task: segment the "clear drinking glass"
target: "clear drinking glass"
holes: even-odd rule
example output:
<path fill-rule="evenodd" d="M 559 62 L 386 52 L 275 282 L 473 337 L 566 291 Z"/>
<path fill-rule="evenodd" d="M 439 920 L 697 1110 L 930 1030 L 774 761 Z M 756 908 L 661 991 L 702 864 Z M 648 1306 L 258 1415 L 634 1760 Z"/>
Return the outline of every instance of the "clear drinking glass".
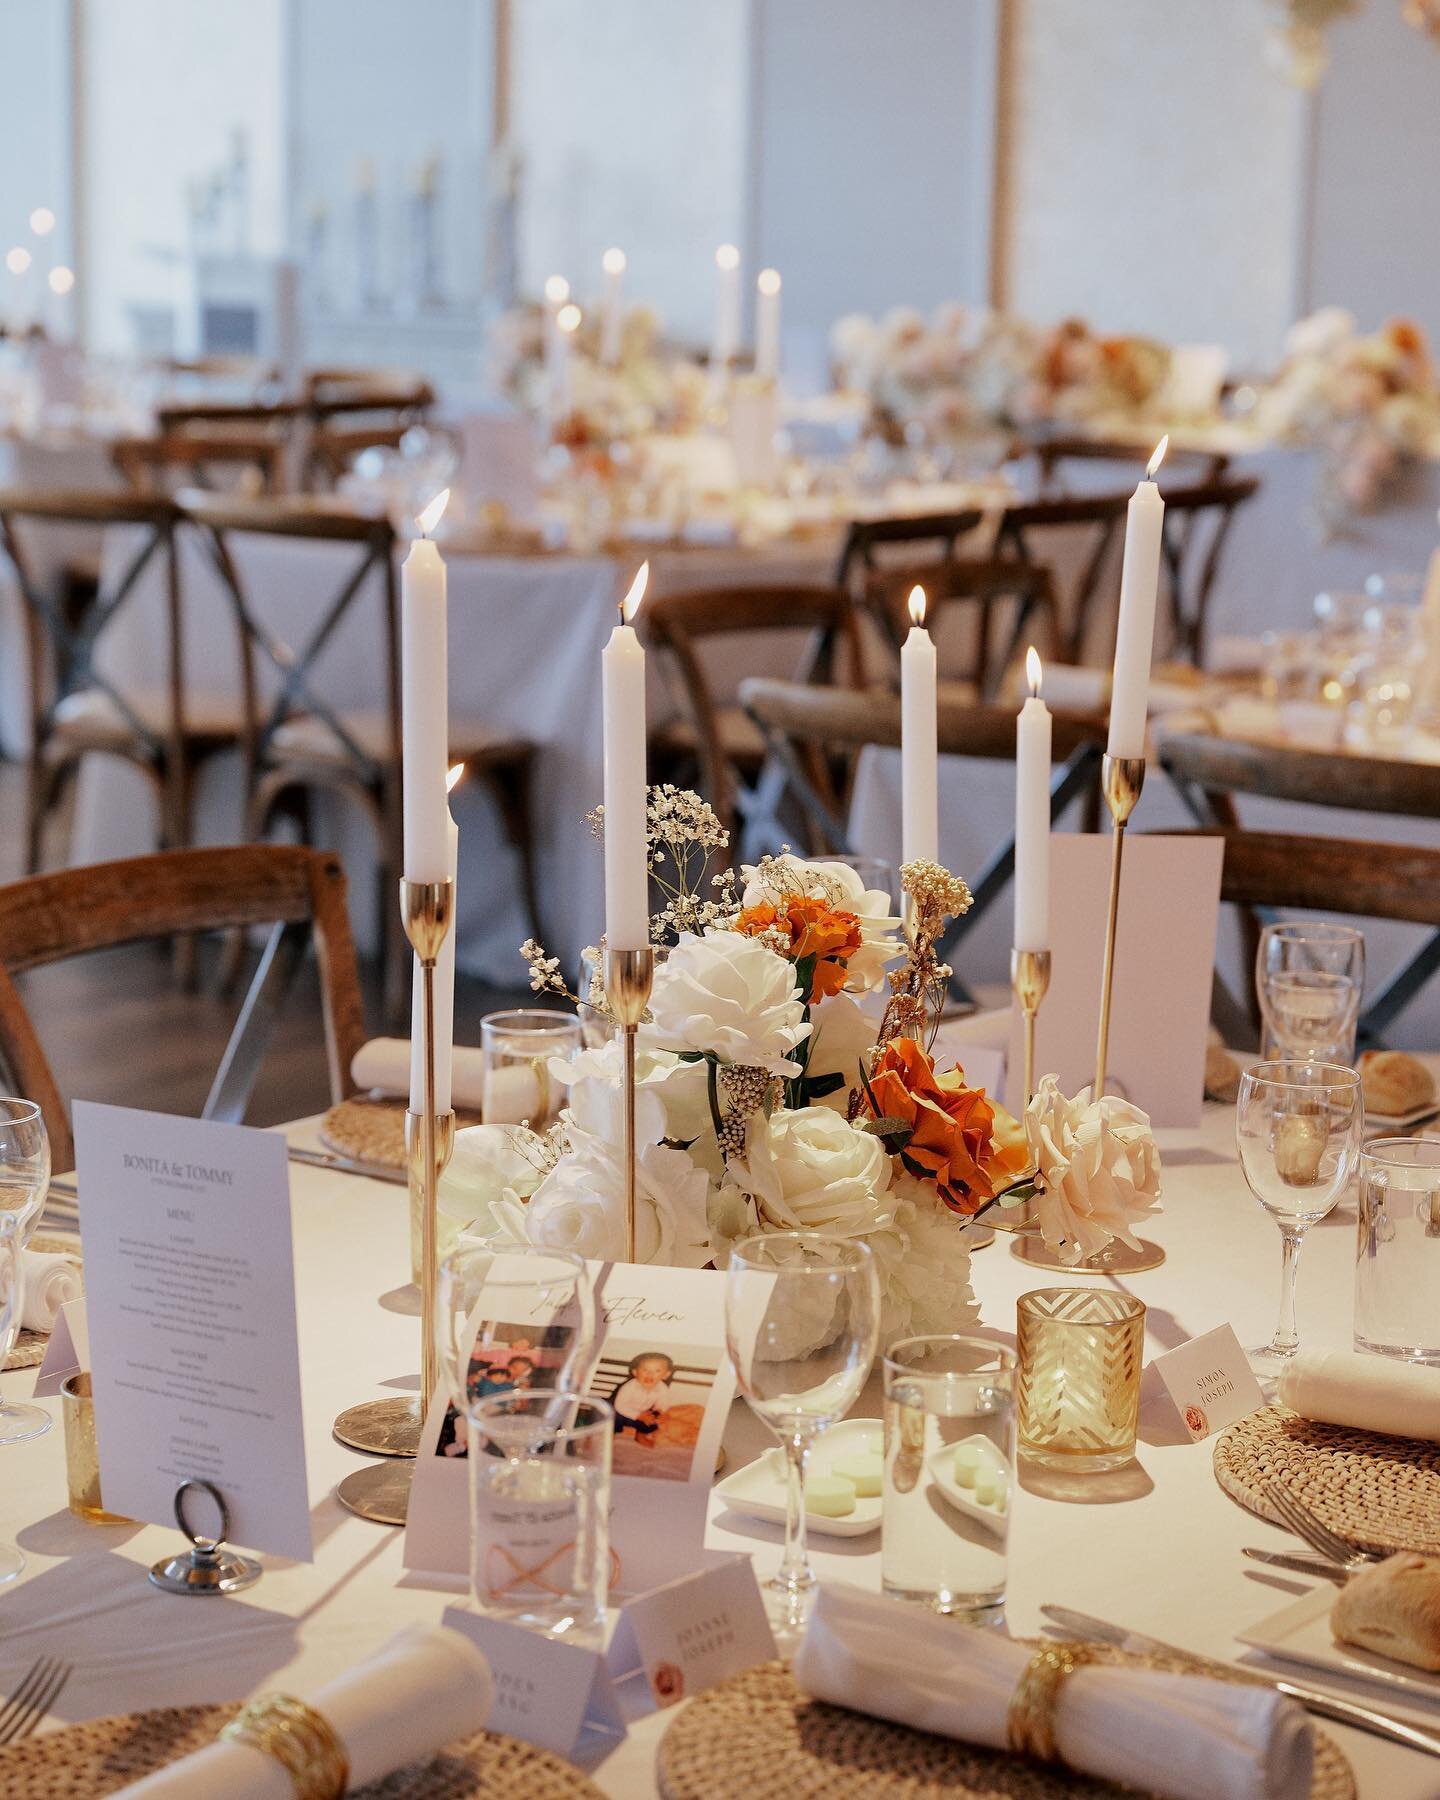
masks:
<path fill-rule="evenodd" d="M 581 1023 L 574 1015 L 548 1009 L 524 1008 L 487 1014 L 481 1021 L 483 1068 L 483 1116 L 486 1123 L 526 1124 L 542 1133 L 557 1119 L 565 1100 L 565 1090 L 554 1081 L 547 1066 L 552 1058 L 572 1059 L 582 1045 Z"/>
<path fill-rule="evenodd" d="M 882 1534 L 882 1583 L 887 1594 L 947 1614 L 972 1614 L 1001 1605 L 1005 1593 L 1009 1521 L 1014 1489 L 1014 1352 L 978 1337 L 950 1335 L 911 1338 L 894 1343 L 884 1360 L 885 1434 Z"/>
<path fill-rule="evenodd" d="M 1302 1058 L 1348 1065 L 1354 1063 L 1355 1033 L 1364 982 L 1364 937 L 1358 928 L 1338 923 L 1278 923 L 1263 927 L 1256 958 L 1256 986 L 1266 1030 L 1264 1053 L 1282 1059 Z"/>
<path fill-rule="evenodd" d="M 1145 1304 L 1127 1293 L 1089 1287 L 1036 1290 L 1020 1297 L 1017 1309 L 1018 1394 L 1017 1405 L 1020 1452 L 1048 1468 L 1094 1473 L 1121 1467 L 1133 1458 L 1136 1444 L 1146 1311 Z"/>
<path fill-rule="evenodd" d="M 1392 1138 L 1375 1139 L 1363 1147 L 1359 1159 L 1358 1228 L 1354 1304 L 1354 1349 L 1428 1364 L 1440 1362 L 1440 1147 L 1440 1137 Z"/>
<path fill-rule="evenodd" d="M 8 1354 L 18 1327 L 22 1301 L 22 1289 L 20 1259 L 22 1252 L 18 1214 L 0 1211 L 0 1366 Z M 0 1585 L 19 1576 L 25 1566 L 25 1555 L 16 1546 L 0 1541 Z"/>
<path fill-rule="evenodd" d="M 559 1637 L 597 1639 L 604 1626 L 610 1578 L 609 1515 L 614 1416 L 608 1403 L 576 1393 L 551 1388 L 486 1394 L 468 1412 L 473 1437 L 469 1447 L 472 1593 L 480 1611 Z"/>
<path fill-rule="evenodd" d="M 593 1285 L 584 1260 L 576 1253 L 520 1245 L 490 1246 L 462 1245 L 441 1261 L 436 1312 L 437 1350 L 453 1403 L 467 1419 L 481 1401 L 496 1393 L 528 1388 L 566 1389 L 583 1386 L 596 1341 Z"/>
<path fill-rule="evenodd" d="M 1272 1343 L 1250 1352 L 1250 1361 L 1259 1374 L 1274 1376 L 1299 1347 L 1294 1301 L 1300 1247 L 1308 1228 L 1334 1208 L 1356 1171 L 1363 1115 L 1359 1076 L 1354 1069 L 1310 1061 L 1261 1062 L 1242 1074 L 1237 1102 L 1236 1137 L 1242 1170 L 1252 1194 L 1276 1221 L 1282 1237 L 1282 1285 L 1280 1317 Z"/>
<path fill-rule="evenodd" d="M 8 1354 L 20 1326 L 23 1303 L 23 1254 L 43 1210 L 50 1177 L 50 1149 L 39 1106 L 26 1099 L 0 1097 L 0 1218 L 11 1218 L 15 1226 L 15 1278 L 17 1285 L 13 1319 L 0 1334 L 0 1366 Z M 26 1440 L 46 1433 L 53 1424 L 50 1413 L 41 1407 L 0 1399 L 0 1445 Z"/>
<path fill-rule="evenodd" d="M 767 1583 L 767 1607 L 781 1638 L 791 1643 L 805 1625 L 816 1580 L 807 1557 L 804 1498 L 805 1465 L 813 1440 L 854 1405 L 872 1366 L 878 1339 L 879 1289 L 873 1256 L 865 1244 L 820 1233 L 790 1232 L 754 1236 L 734 1246 L 727 1268 L 725 1301 L 727 1348 L 741 1391 L 756 1414 L 781 1440 L 787 1459 L 787 1514 L 784 1556 L 778 1573 Z"/>

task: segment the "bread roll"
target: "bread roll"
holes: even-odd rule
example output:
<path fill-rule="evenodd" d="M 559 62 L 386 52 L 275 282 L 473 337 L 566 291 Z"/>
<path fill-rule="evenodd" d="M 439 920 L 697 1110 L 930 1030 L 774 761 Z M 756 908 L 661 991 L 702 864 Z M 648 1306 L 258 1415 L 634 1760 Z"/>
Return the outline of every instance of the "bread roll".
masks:
<path fill-rule="evenodd" d="M 1360 1059 L 1359 1067 L 1365 1111 L 1395 1116 L 1435 1103 L 1436 1094 L 1435 1079 L 1425 1065 L 1409 1054 L 1398 1051 L 1365 1051 Z"/>
<path fill-rule="evenodd" d="M 1329 1617 L 1336 1639 L 1430 1672 L 1440 1672 L 1440 1560 L 1408 1552 L 1392 1555 L 1384 1561 L 1351 1577 L 1335 1599 Z"/>

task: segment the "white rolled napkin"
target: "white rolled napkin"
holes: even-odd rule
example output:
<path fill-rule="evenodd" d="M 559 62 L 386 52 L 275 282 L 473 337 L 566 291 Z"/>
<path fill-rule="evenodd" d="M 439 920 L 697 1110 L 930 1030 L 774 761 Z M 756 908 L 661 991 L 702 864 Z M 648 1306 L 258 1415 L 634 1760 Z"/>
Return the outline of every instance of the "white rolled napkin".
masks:
<path fill-rule="evenodd" d="M 351 1077 L 362 1090 L 376 1089 L 385 1094 L 408 1098 L 410 1091 L 411 1047 L 409 1038 L 382 1037 L 367 1041 L 354 1055 L 351 1066 Z M 482 1109 L 484 1098 L 484 1074 L 483 1053 L 479 1048 L 455 1045 L 452 1055 L 452 1097 L 456 1105 L 475 1110 Z"/>
<path fill-rule="evenodd" d="M 61 1307 L 82 1294 L 82 1279 L 79 1267 L 73 1257 L 60 1253 L 44 1253 L 26 1249 L 22 1261 L 22 1284 L 23 1302 L 20 1321 L 23 1328 L 47 1334 L 51 1332 Z"/>
<path fill-rule="evenodd" d="M 444 1626 L 411 1626 L 396 1634 L 379 1652 L 310 1696 L 308 1703 L 330 1723 L 349 1757 L 351 1789 L 362 1786 L 484 1729 L 492 1705 L 493 1684 L 488 1664 L 478 1648 L 459 1632 Z M 234 1742 L 217 1742 L 122 1790 L 124 1794 L 167 1800 L 293 1800 L 295 1786 L 281 1762 L 253 1746 Z"/>
<path fill-rule="evenodd" d="M 1279 1380 L 1278 1397 L 1282 1405 L 1310 1420 L 1404 1437 L 1440 1442 L 1440 1371 L 1375 1355 L 1346 1352 L 1300 1352 L 1288 1362 Z"/>
<path fill-rule="evenodd" d="M 1313 1731 L 1301 1707 L 1267 1687 L 1134 1668 L 1082 1667 L 1062 1681 L 1055 1706 L 1055 1739 L 1063 1762 L 1074 1770 L 1177 1800 L 1304 1800 L 1311 1790 Z M 792 1670 L 799 1686 L 812 1697 L 943 1736 L 998 1749 L 1008 1748 L 1007 1720 L 1011 1698 L 1033 1652 L 994 1631 L 978 1630 L 901 1602 L 845 1586 L 823 1586 Z"/>

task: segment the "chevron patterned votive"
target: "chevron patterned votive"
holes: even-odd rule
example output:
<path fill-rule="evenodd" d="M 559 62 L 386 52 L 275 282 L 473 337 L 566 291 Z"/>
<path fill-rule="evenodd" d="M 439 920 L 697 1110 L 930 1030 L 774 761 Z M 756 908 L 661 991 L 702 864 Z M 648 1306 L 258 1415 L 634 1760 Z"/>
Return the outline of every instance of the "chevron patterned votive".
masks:
<path fill-rule="evenodd" d="M 1134 1456 L 1144 1340 L 1145 1305 L 1131 1295 L 1092 1288 L 1053 1288 L 1027 1292 L 1018 1302 L 1017 1341 L 1018 1355 L 1017 1430 L 1019 1453 L 1046 1466 L 1084 1473 L 1118 1468 Z"/>

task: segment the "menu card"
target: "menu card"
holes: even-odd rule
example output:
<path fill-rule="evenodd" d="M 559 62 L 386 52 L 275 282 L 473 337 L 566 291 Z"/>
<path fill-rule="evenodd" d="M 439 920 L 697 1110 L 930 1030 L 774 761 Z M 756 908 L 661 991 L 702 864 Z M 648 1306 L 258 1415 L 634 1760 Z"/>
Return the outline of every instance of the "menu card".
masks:
<path fill-rule="evenodd" d="M 81 1222 L 97 1436 L 106 1505 L 121 1515 L 170 1526 L 176 1489 L 186 1479 L 208 1480 L 225 1497 L 235 1544 L 309 1561 L 313 1555 L 301 1406 L 287 1151 L 283 1137 L 260 1130 L 77 1101 L 74 1111 L 77 1174 L 84 1197 Z M 209 1522 L 199 1506 L 191 1517 Z"/>

